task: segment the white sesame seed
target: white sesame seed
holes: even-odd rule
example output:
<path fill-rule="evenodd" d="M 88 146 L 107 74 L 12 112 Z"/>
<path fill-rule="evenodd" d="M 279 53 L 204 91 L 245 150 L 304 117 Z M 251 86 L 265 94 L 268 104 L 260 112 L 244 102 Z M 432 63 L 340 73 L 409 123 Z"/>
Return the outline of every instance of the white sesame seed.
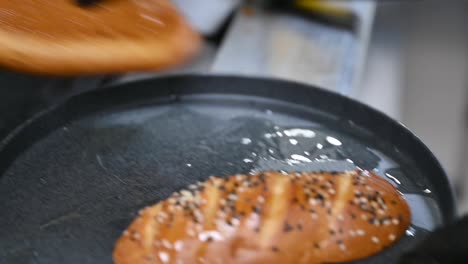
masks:
<path fill-rule="evenodd" d="M 135 240 L 139 240 L 141 237 L 140 233 L 139 233 L 135 231 L 132 235 L 133 239 Z"/>
<path fill-rule="evenodd" d="M 128 236 L 129 235 L 129 231 L 127 230 L 126 229 L 123 233 L 124 236 Z"/>
<path fill-rule="evenodd" d="M 385 220 L 384 220 L 383 224 L 386 226 L 390 225 L 391 221 L 387 219 Z"/>
<path fill-rule="evenodd" d="M 400 221 L 398 219 L 394 218 L 393 220 L 392 218 L 392 223 L 395 225 L 399 225 Z"/>
<path fill-rule="evenodd" d="M 181 251 L 183 247 L 183 242 L 181 241 L 176 241 L 174 244 L 174 249 L 177 251 Z"/>
<path fill-rule="evenodd" d="M 188 197 L 192 197 L 193 196 L 191 192 L 186 190 L 183 190 L 180 192 L 182 196 Z"/>
<path fill-rule="evenodd" d="M 378 209 L 377 212 L 378 214 L 383 215 L 385 214 L 384 210 L 380 209 Z"/>
<path fill-rule="evenodd" d="M 397 238 L 396 237 L 394 234 L 390 234 L 389 236 L 389 240 L 392 241 L 393 241 Z"/>
<path fill-rule="evenodd" d="M 195 233 L 193 229 L 189 229 L 188 231 L 187 229 L 187 234 L 191 237 L 195 236 Z"/>
<path fill-rule="evenodd" d="M 263 196 L 259 196 L 258 195 L 257 200 L 259 203 L 264 203 L 265 201 L 264 197 Z"/>
<path fill-rule="evenodd" d="M 365 231 L 361 229 L 360 229 L 356 231 L 356 234 L 359 236 L 364 236 L 365 235 Z"/>
<path fill-rule="evenodd" d="M 169 254 L 163 251 L 160 251 L 159 253 L 159 257 L 162 262 L 164 263 L 168 263 L 170 259 L 170 258 Z"/>
<path fill-rule="evenodd" d="M 341 214 L 337 216 L 337 218 L 339 221 L 343 221 L 344 220 L 344 216 Z"/>
<path fill-rule="evenodd" d="M 237 195 L 233 194 L 229 194 L 228 197 L 229 200 L 235 200 L 233 201 L 237 200 L 238 196 L 237 198 Z"/>
<path fill-rule="evenodd" d="M 329 193 L 333 195 L 337 193 L 336 192 L 334 189 L 329 189 L 329 191 L 328 189 Z"/>
<path fill-rule="evenodd" d="M 356 236 L 356 232 L 354 230 L 350 230 L 349 233 L 351 237 L 355 237 Z"/>
<path fill-rule="evenodd" d="M 310 205 L 314 206 L 317 205 L 317 201 L 314 199 L 309 199 L 309 201 Z"/>
<path fill-rule="evenodd" d="M 362 214 L 361 217 L 363 220 L 367 220 L 368 218 L 368 216 L 364 214 Z"/>
<path fill-rule="evenodd" d="M 340 243 L 339 246 L 340 250 L 345 251 L 347 250 L 346 245 L 342 243 Z"/>
<path fill-rule="evenodd" d="M 358 200 L 362 203 L 368 203 L 368 199 L 364 197 L 362 197 Z"/>
<path fill-rule="evenodd" d="M 378 237 L 373 236 L 371 239 L 373 243 L 374 243 L 378 244 L 380 241 Z"/>
<path fill-rule="evenodd" d="M 220 218 L 225 218 L 226 217 L 226 213 L 225 212 L 220 210 L 220 211 L 217 212 L 217 217 Z"/>
<path fill-rule="evenodd" d="M 234 226 L 238 226 L 240 223 L 240 222 L 237 218 L 233 218 L 232 217 L 231 222 Z"/>
<path fill-rule="evenodd" d="M 318 217 L 317 213 L 311 213 L 312 218 L 314 219 L 318 219 Z"/>
<path fill-rule="evenodd" d="M 162 245 L 166 248 L 170 249 L 172 248 L 172 244 L 167 240 L 165 240 L 165 239 L 161 241 Z"/>

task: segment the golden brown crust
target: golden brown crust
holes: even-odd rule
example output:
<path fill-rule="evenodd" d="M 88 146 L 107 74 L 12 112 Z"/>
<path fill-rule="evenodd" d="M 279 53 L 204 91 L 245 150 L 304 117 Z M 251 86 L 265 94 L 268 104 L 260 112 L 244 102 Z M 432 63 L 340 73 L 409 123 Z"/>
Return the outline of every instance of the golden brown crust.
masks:
<path fill-rule="evenodd" d="M 76 7 L 72 1 L 64 0 L 28 0 L 24 1 L 1 1 L 0 12 L 14 14 L 10 16 L 0 16 L 0 64 L 11 69 L 39 74 L 67 75 L 88 74 L 100 74 L 144 70 L 159 70 L 177 65 L 194 56 L 199 49 L 201 42 L 200 38 L 167 0 L 121 0 L 103 1 L 102 5 L 87 9 Z M 21 19 L 27 15 L 28 19 Z"/>
<path fill-rule="evenodd" d="M 236 175 L 225 179 L 211 178 L 204 183 L 191 186 L 186 190 L 176 193 L 166 200 L 154 206 L 142 210 L 140 216 L 134 221 L 117 242 L 114 252 L 115 264 L 165 263 L 246 263 L 251 264 L 274 263 L 302 263 L 306 264 L 350 261 L 370 256 L 389 246 L 403 236 L 410 222 L 410 209 L 401 195 L 390 183 L 372 173 L 357 171 L 344 173 L 309 173 L 285 174 L 270 172 L 254 175 Z"/>

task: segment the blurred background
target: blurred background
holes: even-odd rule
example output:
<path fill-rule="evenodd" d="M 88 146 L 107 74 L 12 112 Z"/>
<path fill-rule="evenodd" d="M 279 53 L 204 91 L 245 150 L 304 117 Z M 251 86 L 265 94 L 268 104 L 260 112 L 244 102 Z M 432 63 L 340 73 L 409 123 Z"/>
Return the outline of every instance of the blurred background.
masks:
<path fill-rule="evenodd" d="M 189 64 L 167 72 L 133 74 L 114 76 L 61 79 L 29 76 L 5 71 L 0 73 L 0 137 L 4 137 L 16 126 L 38 111 L 75 93 L 98 87 L 103 83 L 120 82 L 157 75 L 188 73 L 204 73 L 264 76 L 293 80 L 319 86 L 354 98 L 382 111 L 403 123 L 418 135 L 432 150 L 442 163 L 456 188 L 461 212 L 468 212 L 468 142 L 465 136 L 467 128 L 468 70 L 468 1 L 406 0 L 369 1 L 365 0 L 347 1 L 303 1 L 269 1 L 268 5 L 260 1 L 220 0 L 174 0 L 193 25 L 206 37 L 201 55 Z"/>

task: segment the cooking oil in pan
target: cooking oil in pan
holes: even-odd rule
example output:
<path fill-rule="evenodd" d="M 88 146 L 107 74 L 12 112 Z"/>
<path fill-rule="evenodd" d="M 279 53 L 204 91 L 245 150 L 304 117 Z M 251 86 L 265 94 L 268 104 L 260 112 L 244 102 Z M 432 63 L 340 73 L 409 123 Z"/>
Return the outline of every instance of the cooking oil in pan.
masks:
<path fill-rule="evenodd" d="M 373 171 L 377 174 L 385 178 L 403 193 L 413 212 L 413 227 L 406 233 L 410 236 L 414 236 L 416 232 L 422 232 L 432 229 L 441 222 L 438 212 L 437 205 L 433 199 L 429 187 L 424 185 L 414 183 L 395 162 L 382 153 L 353 140 L 344 135 L 340 136 L 325 128 L 317 127 L 312 128 L 298 127 L 285 127 L 273 126 L 273 130 L 265 133 L 256 139 L 249 139 L 250 144 L 259 146 L 246 160 L 253 164 L 252 173 L 266 170 L 301 171 L 317 171 L 326 170 L 341 171 L 359 168 Z"/>
<path fill-rule="evenodd" d="M 380 149 L 372 144 L 372 140 L 359 139 L 334 127 L 332 123 L 325 124 L 306 121 L 276 114 L 267 110 L 263 114 L 253 113 L 249 116 L 232 114 L 227 118 L 213 121 L 214 117 L 224 116 L 218 112 L 210 110 L 201 111 L 198 107 L 195 112 L 188 111 L 171 114 L 171 118 L 189 120 L 198 120 L 198 126 L 205 124 L 215 124 L 210 132 L 194 140 L 187 140 L 187 145 L 196 143 L 197 155 L 205 156 L 206 150 L 215 152 L 215 155 L 208 155 L 206 159 L 200 158 L 192 163 L 191 169 L 195 171 L 211 162 L 218 168 L 224 166 L 233 168 L 225 172 L 215 171 L 214 175 L 228 175 L 232 173 L 252 173 L 268 170 L 276 170 L 289 172 L 298 171 L 339 171 L 352 170 L 358 168 L 373 171 L 390 182 L 404 195 L 412 210 L 413 218 L 411 227 L 407 233 L 409 237 L 430 231 L 442 222 L 440 211 L 431 191 L 430 183 L 414 168 L 410 165 L 404 164 L 383 153 L 392 152 L 387 149 Z"/>
<path fill-rule="evenodd" d="M 197 106 L 191 107 L 173 107 L 161 108 L 159 113 L 141 111 L 129 112 L 125 114 L 106 115 L 102 120 L 93 123 L 112 128 L 108 133 L 117 134 L 115 126 L 135 131 L 132 140 L 124 150 L 115 150 L 120 155 L 124 152 L 145 152 L 148 159 L 161 164 L 157 170 L 152 163 L 149 167 L 156 173 L 190 175 L 200 181 L 210 175 L 222 176 L 238 173 L 252 173 L 265 170 L 294 171 L 344 171 L 358 168 L 373 171 L 393 184 L 405 197 L 412 209 L 413 215 L 412 230 L 407 233 L 414 236 L 432 229 L 441 224 L 440 211 L 431 191 L 430 183 L 413 167 L 391 157 L 391 148 L 383 149 L 373 145 L 373 140 L 359 139 L 335 126 L 331 123 L 316 123 L 267 110 L 261 112 L 254 110 L 247 114 L 245 108 L 236 113 L 236 108 Z M 90 145 L 103 144 L 107 139 L 109 134 L 104 134 L 102 139 L 96 138 L 99 133 L 93 132 L 93 136 L 97 141 Z M 175 167 L 181 168 L 178 172 L 174 172 Z M 177 166 L 181 161 L 184 166 Z M 141 159 L 135 162 L 144 163 Z"/>

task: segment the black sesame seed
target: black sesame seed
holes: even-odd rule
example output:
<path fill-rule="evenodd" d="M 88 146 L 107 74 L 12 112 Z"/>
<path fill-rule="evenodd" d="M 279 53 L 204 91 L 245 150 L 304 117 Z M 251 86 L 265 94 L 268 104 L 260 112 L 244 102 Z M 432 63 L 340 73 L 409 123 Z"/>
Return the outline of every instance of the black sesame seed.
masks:
<path fill-rule="evenodd" d="M 357 217 L 354 213 L 350 213 L 350 215 L 352 219 L 356 219 Z"/>
<path fill-rule="evenodd" d="M 259 175 L 259 177 L 260 181 L 264 182 L 265 180 L 265 176 L 263 173 Z"/>
<path fill-rule="evenodd" d="M 336 171 L 331 171 L 330 174 L 332 175 L 336 175 L 340 172 Z"/>
<path fill-rule="evenodd" d="M 297 228 L 298 230 L 302 230 L 302 224 L 298 223 L 300 224 L 297 224 Z"/>
<path fill-rule="evenodd" d="M 289 232 L 293 230 L 293 227 L 289 224 L 286 222 L 284 224 L 283 231 L 285 232 Z"/>
<path fill-rule="evenodd" d="M 253 206 L 252 209 L 253 212 L 257 214 L 260 214 L 261 213 L 261 209 L 258 207 L 257 206 Z"/>
<path fill-rule="evenodd" d="M 280 250 L 276 247 L 274 246 L 270 249 L 274 252 L 278 252 Z"/>
<path fill-rule="evenodd" d="M 343 234 L 344 232 L 342 228 L 339 228 L 338 232 L 339 234 Z"/>
<path fill-rule="evenodd" d="M 330 229 L 329 232 L 331 236 L 332 234 L 332 236 L 336 234 L 336 232 L 334 230 Z"/>
<path fill-rule="evenodd" d="M 318 243 L 314 243 L 314 247 L 317 249 L 320 249 L 320 245 Z"/>

